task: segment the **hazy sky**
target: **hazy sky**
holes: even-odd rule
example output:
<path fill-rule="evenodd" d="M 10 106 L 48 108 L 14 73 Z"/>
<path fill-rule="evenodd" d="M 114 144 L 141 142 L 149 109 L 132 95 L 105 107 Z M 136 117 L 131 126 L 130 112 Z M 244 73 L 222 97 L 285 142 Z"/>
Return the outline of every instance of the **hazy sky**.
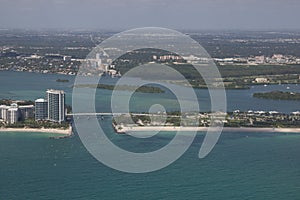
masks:
<path fill-rule="evenodd" d="M 0 0 L 0 28 L 30 28 L 34 29 L 41 28 L 88 29 L 123 29 L 150 26 L 155 26 L 179 29 L 266 29 L 300 29 L 300 0 Z"/>

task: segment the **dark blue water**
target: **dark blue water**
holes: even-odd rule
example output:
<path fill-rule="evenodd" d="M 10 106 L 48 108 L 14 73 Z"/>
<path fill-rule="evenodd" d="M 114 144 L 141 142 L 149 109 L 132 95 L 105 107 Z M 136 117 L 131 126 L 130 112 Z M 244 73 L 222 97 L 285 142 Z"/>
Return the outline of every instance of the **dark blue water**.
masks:
<path fill-rule="evenodd" d="M 144 174 L 129 174 L 113 170 L 94 159 L 83 146 L 77 135 L 69 139 L 57 140 L 49 140 L 47 135 L 40 133 L 0 133 L 0 199 L 237 199 L 260 199 L 264 200 L 273 199 L 300 199 L 300 134 L 224 133 L 218 143 L 208 157 L 200 160 L 198 154 L 203 138 L 201 134 L 197 136 L 188 151 L 178 161 L 163 169 L 155 172 Z M 71 90 L 72 83 L 57 83 L 56 78 L 66 78 L 73 80 L 70 76 L 44 75 L 27 73 L 5 72 L 0 72 L 0 98 L 31 99 L 42 97 L 47 88 L 64 89 L 67 93 L 67 102 L 71 100 Z M 286 101 L 272 101 L 253 99 L 250 93 L 281 88 L 286 90 L 286 86 L 263 86 L 245 90 L 227 91 L 229 104 L 229 109 L 275 110 L 287 112 L 300 110 L 299 103 Z M 169 133 L 164 133 L 159 136 L 139 141 L 128 136 L 113 134 L 109 117 L 102 121 L 104 128 L 112 141 L 120 146 L 140 152 L 151 150 L 152 146 L 158 147 L 168 142 L 173 136 Z M 107 101 L 110 91 L 100 91 L 97 95 L 97 101 L 110 105 Z M 290 91 L 299 91 L 299 86 L 290 86 Z M 204 90 L 198 90 L 199 94 L 206 98 Z M 172 102 L 176 100 L 165 97 L 167 102 Z M 149 99 L 150 95 L 143 99 Z M 102 104 L 100 108 L 106 108 Z M 139 98 L 144 98 L 140 94 Z"/>

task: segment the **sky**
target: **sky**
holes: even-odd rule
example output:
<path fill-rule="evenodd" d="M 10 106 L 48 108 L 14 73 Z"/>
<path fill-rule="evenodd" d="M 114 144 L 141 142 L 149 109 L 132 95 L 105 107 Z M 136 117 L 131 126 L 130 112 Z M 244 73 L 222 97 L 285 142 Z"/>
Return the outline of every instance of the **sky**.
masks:
<path fill-rule="evenodd" d="M 33 29 L 91 29 L 95 30 L 108 29 L 125 29 L 143 27 L 161 27 L 177 29 L 212 30 L 276 30 L 295 29 L 300 30 L 300 0 L 0 0 L 0 28 Z"/>

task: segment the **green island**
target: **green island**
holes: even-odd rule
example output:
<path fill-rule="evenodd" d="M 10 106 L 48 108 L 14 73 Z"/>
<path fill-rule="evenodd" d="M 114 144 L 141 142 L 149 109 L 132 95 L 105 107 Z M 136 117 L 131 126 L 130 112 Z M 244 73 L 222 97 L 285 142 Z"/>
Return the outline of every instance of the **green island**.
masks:
<path fill-rule="evenodd" d="M 147 93 L 165 93 L 165 91 L 158 87 L 150 86 L 142 86 L 138 88 L 135 90 L 136 86 L 130 85 L 118 85 L 116 88 L 114 85 L 100 84 L 79 84 L 74 86 L 74 87 L 79 88 L 94 88 L 110 90 L 119 90 L 130 91 L 134 90 L 136 91 L 134 92 Z"/>
<path fill-rule="evenodd" d="M 56 82 L 61 82 L 66 83 L 64 82 L 69 82 L 69 80 L 67 79 L 57 79 Z"/>
<path fill-rule="evenodd" d="M 266 99 L 279 100 L 287 100 L 300 101 L 300 93 L 289 92 L 277 91 L 272 91 L 270 92 L 259 93 L 255 93 L 254 92 L 253 97 L 258 98 Z"/>

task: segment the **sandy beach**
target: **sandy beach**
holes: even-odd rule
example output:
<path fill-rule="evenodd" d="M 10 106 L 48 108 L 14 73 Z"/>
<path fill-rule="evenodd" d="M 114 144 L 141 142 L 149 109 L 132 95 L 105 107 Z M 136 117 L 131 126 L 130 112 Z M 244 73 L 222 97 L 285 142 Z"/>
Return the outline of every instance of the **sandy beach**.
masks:
<path fill-rule="evenodd" d="M 39 129 L 31 128 L 0 128 L 0 132 L 34 132 L 49 133 L 60 134 L 67 135 L 71 135 L 72 133 L 72 128 L 71 126 L 67 129 L 47 129 L 43 128 Z"/>
<path fill-rule="evenodd" d="M 204 132 L 208 131 L 208 127 L 180 127 L 160 126 L 148 126 L 144 127 L 141 126 L 137 127 L 122 127 L 122 129 L 116 130 L 119 133 L 146 131 L 195 131 Z M 284 133 L 300 133 L 300 128 L 266 128 L 246 127 L 223 127 L 223 132 L 257 132 Z"/>

